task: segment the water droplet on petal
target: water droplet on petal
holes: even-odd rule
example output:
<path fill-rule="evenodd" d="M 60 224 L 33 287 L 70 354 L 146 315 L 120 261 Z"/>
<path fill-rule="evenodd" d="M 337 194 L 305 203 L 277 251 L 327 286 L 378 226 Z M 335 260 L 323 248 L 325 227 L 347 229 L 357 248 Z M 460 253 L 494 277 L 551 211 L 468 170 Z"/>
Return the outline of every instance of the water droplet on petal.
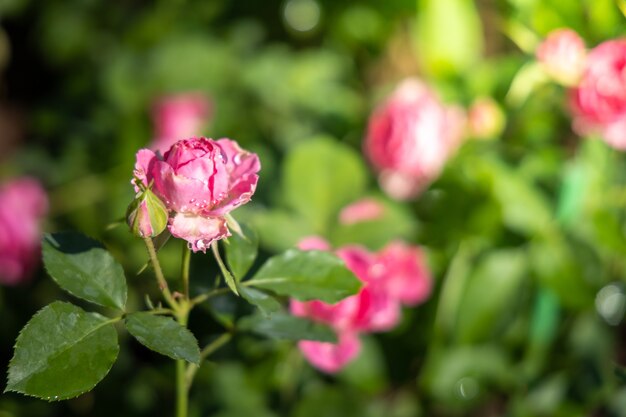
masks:
<path fill-rule="evenodd" d="M 241 162 L 241 154 L 236 154 L 233 159 L 233 163 L 236 165 L 239 165 Z"/>
<path fill-rule="evenodd" d="M 196 201 L 196 199 L 194 198 L 190 199 L 189 202 L 190 204 L 194 204 Z"/>

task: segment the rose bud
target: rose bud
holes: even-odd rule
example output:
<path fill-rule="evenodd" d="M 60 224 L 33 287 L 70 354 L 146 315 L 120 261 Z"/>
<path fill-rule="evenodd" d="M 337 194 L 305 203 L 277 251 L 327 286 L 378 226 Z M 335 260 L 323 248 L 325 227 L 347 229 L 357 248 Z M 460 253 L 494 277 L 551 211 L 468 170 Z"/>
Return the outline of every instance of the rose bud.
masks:
<path fill-rule="evenodd" d="M 498 137 L 504 129 L 505 125 L 505 114 L 496 102 L 492 98 L 485 97 L 475 100 L 469 109 L 467 118 L 468 136 L 478 139 L 492 139 Z"/>
<path fill-rule="evenodd" d="M 618 39 L 604 42 L 591 50 L 588 55 L 586 67 L 581 80 L 577 87 L 572 90 L 571 104 L 574 115 L 573 127 L 580 135 L 598 134 L 611 146 L 617 149 L 626 150 L 626 39 Z"/>
<path fill-rule="evenodd" d="M 138 152 L 134 175 L 145 187 L 152 183 L 152 191 L 165 205 L 170 214 L 168 229 L 173 236 L 186 240 L 191 250 L 205 252 L 212 242 L 230 235 L 225 216 L 231 211 L 250 200 L 256 188 L 260 166 L 259 157 L 255 154 L 241 149 L 237 143 L 229 139 L 214 140 L 205 138 L 192 138 L 178 141 L 160 157 L 151 150 L 143 149 Z"/>
<path fill-rule="evenodd" d="M 574 31 L 570 29 L 558 29 L 551 32 L 547 37 L 539 46 L 536 51 L 537 58 L 546 73 L 552 78 L 559 83 L 566 86 L 572 86 L 577 84 L 584 70 L 586 57 L 586 51 L 583 39 Z"/>
<path fill-rule="evenodd" d="M 464 114 L 459 108 L 444 106 L 426 85 L 415 79 L 408 79 L 401 83 L 388 99 L 377 108 L 370 117 L 366 138 L 364 144 L 364 151 L 379 176 L 379 182 L 384 191 L 394 199 L 404 200 L 416 197 L 428 184 L 438 177 L 447 160 L 459 145 L 462 138 Z"/>
<path fill-rule="evenodd" d="M 166 228 L 168 221 L 168 212 L 165 205 L 151 190 L 146 188 L 142 191 L 140 191 L 127 210 L 127 222 L 133 234 L 139 237 L 145 238 L 157 236 Z"/>

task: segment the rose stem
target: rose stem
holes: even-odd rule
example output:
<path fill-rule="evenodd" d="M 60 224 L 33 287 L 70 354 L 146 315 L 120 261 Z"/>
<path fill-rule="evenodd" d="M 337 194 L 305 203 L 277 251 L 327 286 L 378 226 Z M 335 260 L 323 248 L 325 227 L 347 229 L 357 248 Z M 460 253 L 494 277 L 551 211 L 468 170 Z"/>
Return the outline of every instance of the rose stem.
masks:
<path fill-rule="evenodd" d="M 190 260 L 191 251 L 188 248 L 184 241 L 183 243 L 181 269 L 181 277 L 183 288 L 183 298 L 181 302 L 180 308 L 176 315 L 178 323 L 183 327 L 187 327 L 188 316 L 191 308 L 189 301 L 189 282 Z M 186 375 L 188 368 L 184 360 L 176 360 L 176 388 L 177 394 L 176 417 L 187 417 L 188 407 L 188 397 L 190 384 L 187 384 Z"/>
<path fill-rule="evenodd" d="M 148 237 L 143 239 L 149 254 L 150 258 L 155 274 L 159 287 L 165 299 L 175 312 L 178 312 L 179 306 L 175 299 L 173 297 L 170 291 L 167 283 L 163 275 L 162 269 L 158 260 L 155 248 L 151 238 Z"/>

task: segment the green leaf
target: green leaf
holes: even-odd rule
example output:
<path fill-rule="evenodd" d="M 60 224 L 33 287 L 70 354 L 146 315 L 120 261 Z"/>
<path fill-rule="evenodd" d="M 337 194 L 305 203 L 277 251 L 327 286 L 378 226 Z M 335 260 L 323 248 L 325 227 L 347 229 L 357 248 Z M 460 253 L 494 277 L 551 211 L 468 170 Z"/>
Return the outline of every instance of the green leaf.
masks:
<path fill-rule="evenodd" d="M 420 377 L 425 388 L 429 391 L 431 395 L 439 401 L 452 404 L 465 404 L 467 400 L 458 394 L 460 385 L 469 384 L 465 387 L 474 390 L 478 387 L 494 384 L 505 387 L 517 378 L 516 374 L 511 372 L 512 364 L 501 345 L 486 345 L 458 346 L 444 349 L 440 348 L 430 353 Z"/>
<path fill-rule="evenodd" d="M 228 287 L 237 295 L 239 295 L 238 286 L 238 282 L 228 269 L 224 263 L 221 257 L 217 243 L 218 242 L 213 242 L 211 246 L 212 251 L 217 262 L 221 272 Z"/>
<path fill-rule="evenodd" d="M 460 342 L 474 342 L 482 340 L 492 335 L 502 328 L 503 320 L 511 319 L 514 315 L 516 306 L 515 300 L 519 298 L 521 285 L 528 272 L 527 264 L 528 259 L 524 251 L 513 249 L 493 251 L 481 261 L 473 272 L 466 284 L 464 294 L 458 310 L 457 335 Z M 485 297 L 486 288 L 489 292 L 489 296 Z"/>
<path fill-rule="evenodd" d="M 555 232 L 552 214 L 547 199 L 541 191 L 526 179 L 507 166 L 495 160 L 484 159 L 482 162 L 475 160 L 477 169 L 485 175 L 485 179 L 491 183 L 493 195 L 500 204 L 505 225 L 518 232 L 534 236 L 551 234 Z"/>
<path fill-rule="evenodd" d="M 249 270 L 257 256 L 258 248 L 258 238 L 255 232 L 243 223 L 239 223 L 244 236 L 242 236 L 237 233 L 228 238 L 228 244 L 225 245 L 225 249 L 228 266 L 237 279 L 241 280 Z"/>
<path fill-rule="evenodd" d="M 237 323 L 240 330 L 252 332 L 260 335 L 275 339 L 298 340 L 309 340 L 336 343 L 337 339 L 333 330 L 325 325 L 302 318 L 283 313 L 275 313 L 269 318 L 258 314 L 244 317 Z"/>
<path fill-rule="evenodd" d="M 126 326 L 130 334 L 134 336 L 140 343 L 152 350 L 176 360 L 181 359 L 197 364 L 200 362 L 200 352 L 197 341 L 193 334 L 187 329 L 169 317 L 155 315 L 144 312 L 139 312 L 128 315 L 126 319 Z"/>
<path fill-rule="evenodd" d="M 60 287 L 76 297 L 104 306 L 124 310 L 127 294 L 126 281 L 122 267 L 100 243 L 85 236 L 75 233 L 56 233 L 45 235 L 42 242 L 43 260 L 47 271 Z"/>
<path fill-rule="evenodd" d="M 277 311 L 280 311 L 282 307 L 279 301 L 273 297 L 261 291 L 251 288 L 243 286 L 238 287 L 240 294 L 245 300 L 259 308 L 263 314 L 267 316 Z"/>
<path fill-rule="evenodd" d="M 314 235 L 315 233 L 311 225 L 308 224 L 308 221 L 300 216 L 285 211 L 273 209 L 274 210 L 260 210 L 253 215 L 252 221 L 260 237 L 261 245 L 275 253 L 284 251 L 297 245 L 300 239 L 307 236 Z"/>
<path fill-rule="evenodd" d="M 482 52 L 483 42 L 483 36 L 480 18 L 474 2 L 470 0 L 418 0 L 418 16 L 416 24 L 417 46 L 424 69 L 433 76 L 459 75 L 466 71 L 479 61 Z"/>
<path fill-rule="evenodd" d="M 96 313 L 88 313 L 78 307 L 71 304 L 57 301 L 45 307 L 34 316 L 22 330 L 17 339 L 14 355 L 9 365 L 8 380 L 6 391 L 13 391 L 49 400 L 61 400 L 75 397 L 92 389 L 109 371 L 117 357 L 119 350 L 116 331 L 110 320 Z"/>
<path fill-rule="evenodd" d="M 288 205 L 303 216 L 313 228 L 316 233 L 324 232 L 341 208 L 361 195 L 366 185 L 366 171 L 361 158 L 356 152 L 347 146 L 328 138 L 318 138 L 302 143 L 286 156 L 283 174 L 284 195 Z"/>
<path fill-rule="evenodd" d="M 302 301 L 319 300 L 329 303 L 335 303 L 358 292 L 361 286 L 360 282 L 346 266 L 343 261 L 332 253 L 320 251 L 302 251 L 295 249 L 291 249 L 282 254 L 270 258 L 259 270 L 248 284 L 275 292 L 280 295 L 290 296 Z"/>

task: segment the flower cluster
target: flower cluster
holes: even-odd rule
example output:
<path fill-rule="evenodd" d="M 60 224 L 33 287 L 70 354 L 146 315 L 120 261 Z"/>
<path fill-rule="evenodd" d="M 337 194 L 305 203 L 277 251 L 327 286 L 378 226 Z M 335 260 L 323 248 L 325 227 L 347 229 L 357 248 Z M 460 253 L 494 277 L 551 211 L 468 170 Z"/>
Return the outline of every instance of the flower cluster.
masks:
<path fill-rule="evenodd" d="M 138 152 L 134 173 L 134 183 L 139 195 L 144 195 L 143 190 L 150 189 L 164 204 L 169 213 L 168 228 L 173 236 L 186 240 L 191 250 L 205 252 L 212 242 L 230 235 L 225 216 L 234 209 L 250 200 L 256 188 L 260 163 L 256 154 L 241 149 L 237 143 L 229 139 L 214 140 L 205 138 L 192 138 L 178 141 L 161 157 L 151 150 L 143 149 Z"/>
<path fill-rule="evenodd" d="M 612 147 L 622 150 L 626 149 L 626 39 L 616 39 L 603 42 L 587 52 L 582 38 L 570 29 L 559 29 L 550 33 L 537 50 L 537 56 L 547 73 L 558 82 L 571 87 L 570 96 L 570 104 L 574 118 L 573 127 L 576 132 L 582 135 L 598 135 Z"/>
<path fill-rule="evenodd" d="M 40 256 L 40 244 L 41 234 L 40 225 L 41 221 L 48 211 L 48 200 L 45 192 L 37 180 L 29 178 L 20 178 L 7 183 L 0 187 L 0 280 L 3 284 L 14 285 L 28 279 Z"/>
<path fill-rule="evenodd" d="M 359 246 L 348 246 L 338 249 L 335 253 L 345 262 L 347 267 L 362 281 L 363 286 L 359 293 L 334 304 L 328 304 L 321 301 L 301 302 L 293 299 L 290 304 L 290 310 L 295 316 L 307 317 L 315 321 L 327 324 L 335 330 L 338 340 L 337 344 L 313 341 L 300 341 L 299 347 L 305 357 L 320 370 L 331 373 L 339 370 L 358 355 L 360 348 L 359 333 L 386 331 L 396 326 L 400 319 L 401 305 L 416 305 L 426 300 L 430 294 L 431 286 L 431 278 L 420 249 L 396 240 L 377 253 L 373 253 Z M 320 237 L 313 237 L 302 240 L 298 247 L 304 250 L 330 250 L 329 244 Z"/>
<path fill-rule="evenodd" d="M 388 99 L 375 110 L 370 118 L 364 146 L 364 150 L 372 165 L 379 175 L 379 183 L 388 195 L 401 201 L 414 197 L 439 175 L 445 163 L 460 144 L 463 136 L 464 122 L 464 114 L 460 108 L 443 105 L 432 91 L 423 83 L 416 79 L 407 79 L 401 83 Z"/>

